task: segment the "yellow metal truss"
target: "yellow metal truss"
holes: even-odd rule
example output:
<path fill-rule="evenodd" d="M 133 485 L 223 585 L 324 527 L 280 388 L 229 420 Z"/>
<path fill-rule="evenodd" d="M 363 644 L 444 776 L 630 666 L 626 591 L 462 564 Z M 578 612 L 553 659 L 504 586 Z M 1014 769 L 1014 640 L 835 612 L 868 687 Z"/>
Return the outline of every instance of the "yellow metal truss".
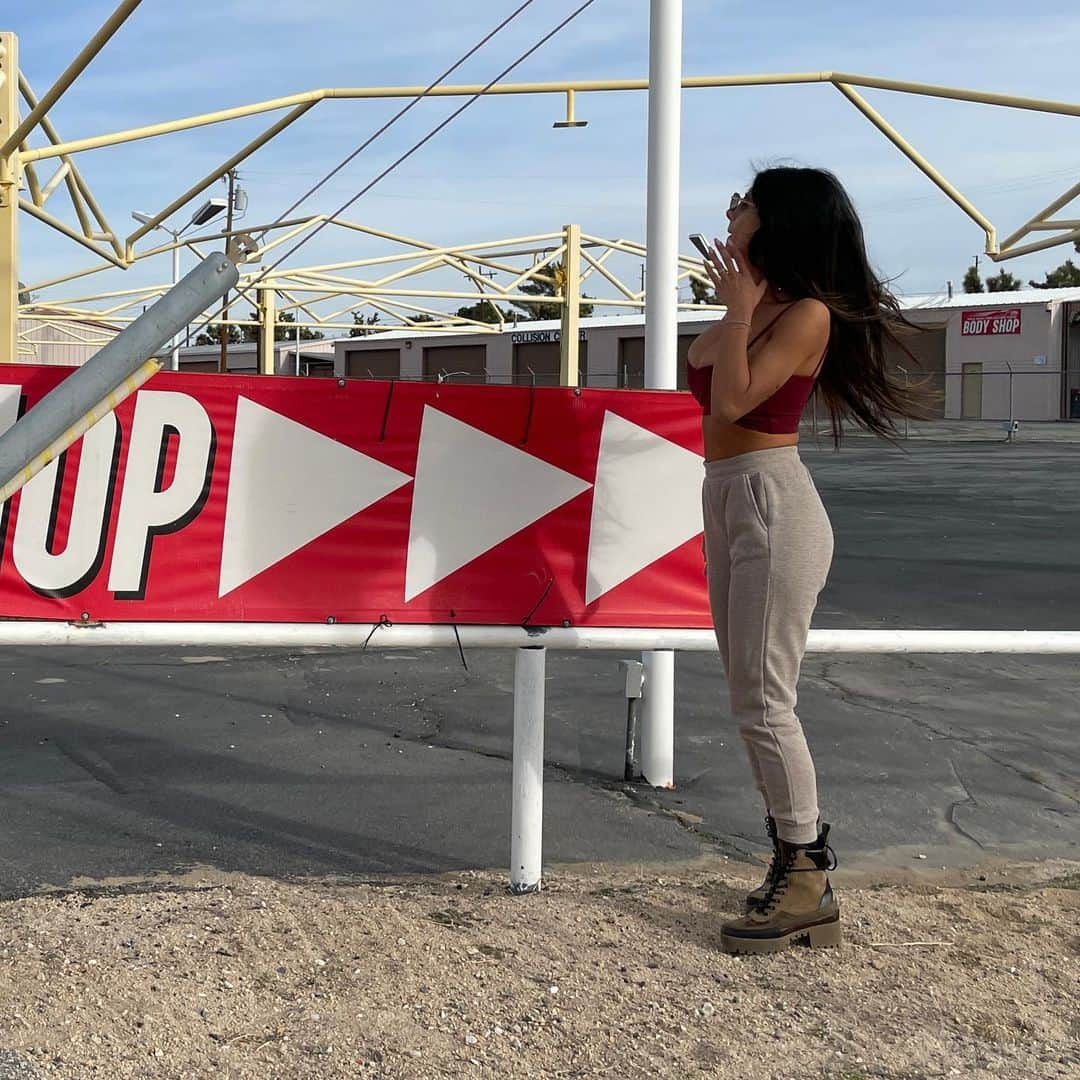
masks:
<path fill-rule="evenodd" d="M 284 268 L 267 273 L 256 269 L 242 275 L 236 291 L 260 314 L 260 319 L 206 317 L 192 332 L 212 327 L 310 328 L 334 336 L 357 328 L 352 315 L 379 313 L 380 321 L 369 333 L 423 326 L 424 332 L 500 332 L 507 324 L 507 304 L 540 302 L 555 305 L 564 312 L 564 320 L 575 321 L 578 305 L 569 301 L 574 295 L 598 309 L 645 309 L 645 292 L 622 279 L 606 265 L 613 254 L 644 260 L 647 251 L 641 243 L 623 239 L 610 240 L 582 231 L 578 225 L 566 225 L 559 231 L 451 246 L 439 245 L 351 221 L 315 215 L 307 219 L 266 227 L 264 240 L 250 257 L 259 261 L 282 243 L 324 223 L 393 245 L 390 253 L 318 265 Z M 144 307 L 167 292 L 169 283 L 128 289 L 63 295 L 23 307 L 24 318 L 47 316 L 51 323 L 93 320 L 121 327 L 136 318 Z M 432 306 L 430 301 L 489 302 L 498 321 L 491 323 L 452 314 Z M 199 251 L 198 244 L 225 237 L 223 232 L 155 247 L 134 256 L 134 263 L 185 245 Z M 680 257 L 679 282 L 693 278 L 707 285 L 698 257 Z M 94 274 L 106 268 L 99 266 L 53 281 L 32 283 L 35 292 Z M 556 294 L 539 296 L 521 290 L 528 282 L 544 282 Z M 452 290 L 437 282 L 449 273 L 462 276 L 469 285 Z M 583 295 L 592 277 L 609 295 Z M 699 311 L 718 310 L 713 305 L 679 305 Z"/>

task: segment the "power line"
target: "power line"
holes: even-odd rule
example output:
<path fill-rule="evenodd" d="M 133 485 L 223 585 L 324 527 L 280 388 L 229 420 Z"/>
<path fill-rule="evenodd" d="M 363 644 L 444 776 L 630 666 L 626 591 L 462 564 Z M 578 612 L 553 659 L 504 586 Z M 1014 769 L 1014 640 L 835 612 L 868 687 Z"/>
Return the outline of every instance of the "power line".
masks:
<path fill-rule="evenodd" d="M 301 247 L 352 206 L 366 193 L 427 143 L 511 72 L 519 66 L 593 4 L 596 0 L 586 0 L 550 31 L 542 37 L 437 125 L 373 178 L 350 199 L 291 248 L 274 263 L 265 269 L 244 288 L 237 288 L 238 296 L 244 296 L 251 302 L 249 292 L 269 274 L 298 251 Z M 414 104 L 426 97 L 430 91 L 431 86 L 413 100 Z M 220 309 L 205 322 L 210 323 L 221 314 L 224 309 Z M 358 154 L 358 149 L 346 160 L 350 160 Z M 370 144 L 370 138 L 364 145 Z"/>
<path fill-rule="evenodd" d="M 362 143 L 330 172 L 279 216 L 276 221 L 284 220 L 299 206 L 349 164 L 364 150 L 421 101 L 425 99 L 430 93 L 532 4 L 535 0 L 526 0 L 523 3 L 432 82 Z"/>

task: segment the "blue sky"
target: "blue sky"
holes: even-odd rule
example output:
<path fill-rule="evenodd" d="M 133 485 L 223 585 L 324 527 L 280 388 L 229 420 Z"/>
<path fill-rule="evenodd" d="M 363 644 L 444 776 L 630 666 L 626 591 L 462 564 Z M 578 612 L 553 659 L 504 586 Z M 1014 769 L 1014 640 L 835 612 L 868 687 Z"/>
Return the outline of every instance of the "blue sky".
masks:
<path fill-rule="evenodd" d="M 77 138 L 321 87 L 426 84 L 518 5 L 514 0 L 399 0 L 394 4 L 332 0 L 189 0 L 185 5 L 146 0 L 51 114 L 63 138 Z M 583 130 L 553 130 L 563 105 L 556 97 L 483 99 L 356 205 L 349 216 L 381 228 L 447 244 L 552 231 L 572 220 L 594 235 L 645 239 L 646 99 L 644 93 L 579 96 Z M 1063 100 L 1076 100 L 1075 64 L 1080 51 L 1080 14 L 1059 3 L 887 4 L 838 0 L 825 4 L 685 1 L 684 70 L 688 74 L 837 70 Z M 683 98 L 681 233 L 723 231 L 722 207 L 752 176 L 754 164 L 788 160 L 832 168 L 848 186 L 862 214 L 873 260 L 902 293 L 935 292 L 960 279 L 982 244 L 982 233 L 828 85 L 688 91 Z M 1002 237 L 1080 178 L 1079 120 L 867 90 L 864 95 L 997 224 Z M 126 230 L 132 208 L 158 209 L 271 121 L 265 116 L 79 156 L 79 164 L 111 220 Z M 273 219 L 389 116 L 401 103 L 340 101 L 323 103 L 241 168 L 250 200 L 249 223 Z M 642 77 L 648 73 L 648 0 L 597 0 L 576 22 L 513 73 L 513 81 Z M 0 25 L 19 34 L 23 69 L 40 95 L 115 7 L 115 0 L 40 0 L 0 14 Z M 302 209 L 333 210 L 459 103 L 445 100 L 423 103 Z M 485 82 L 577 6 L 578 0 L 540 0 L 452 77 L 453 82 Z M 93 257 L 24 217 L 21 278 L 33 282 L 88 265 Z M 295 258 L 303 265 L 372 254 L 365 242 L 326 230 Z M 167 277 L 166 256 L 124 274 L 99 275 L 94 286 L 117 289 Z M 1004 264 L 1026 282 L 1074 254 L 1071 245 Z"/>

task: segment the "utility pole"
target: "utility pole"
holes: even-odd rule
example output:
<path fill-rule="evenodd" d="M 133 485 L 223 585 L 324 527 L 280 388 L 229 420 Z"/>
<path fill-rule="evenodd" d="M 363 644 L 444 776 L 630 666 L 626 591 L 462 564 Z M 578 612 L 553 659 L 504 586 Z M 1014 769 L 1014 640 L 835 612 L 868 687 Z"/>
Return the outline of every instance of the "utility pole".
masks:
<path fill-rule="evenodd" d="M 232 241 L 236 176 L 236 168 L 228 170 L 227 226 L 226 251 L 230 249 Z M 225 296 L 225 306 L 222 312 L 220 331 L 220 351 L 219 372 L 225 374 L 228 370 L 227 348 L 229 331 L 227 323 L 229 311 L 228 306 L 228 292 Z"/>

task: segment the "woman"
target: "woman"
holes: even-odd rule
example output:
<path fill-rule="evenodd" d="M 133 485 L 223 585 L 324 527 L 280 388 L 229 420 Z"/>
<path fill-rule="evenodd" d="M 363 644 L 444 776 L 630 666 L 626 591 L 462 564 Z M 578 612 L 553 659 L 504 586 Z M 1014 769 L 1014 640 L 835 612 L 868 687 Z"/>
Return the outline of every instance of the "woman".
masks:
<path fill-rule="evenodd" d="M 841 942 L 840 914 L 826 874 L 836 863 L 828 841 L 829 825 L 820 823 L 814 765 L 795 709 L 797 684 L 811 618 L 833 558 L 833 536 L 829 519 L 797 448 L 800 416 L 816 385 L 830 410 L 836 446 L 845 416 L 885 438 L 897 434 L 892 417 L 921 415 L 914 392 L 890 380 L 885 368 L 885 343 L 903 321 L 897 303 L 870 268 L 859 219 L 841 184 L 828 172 L 804 168 L 775 168 L 758 173 L 748 194 L 731 198 L 727 241 L 717 240 L 704 267 L 727 314 L 692 343 L 689 353 L 690 388 L 702 406 L 706 466 L 703 493 L 707 575 L 713 621 L 728 680 L 732 710 L 747 749 L 755 782 L 765 801 L 773 858 L 763 884 L 748 896 L 745 916 L 722 927 L 721 946 L 733 952 L 774 952 L 802 939 L 817 947 Z"/>

